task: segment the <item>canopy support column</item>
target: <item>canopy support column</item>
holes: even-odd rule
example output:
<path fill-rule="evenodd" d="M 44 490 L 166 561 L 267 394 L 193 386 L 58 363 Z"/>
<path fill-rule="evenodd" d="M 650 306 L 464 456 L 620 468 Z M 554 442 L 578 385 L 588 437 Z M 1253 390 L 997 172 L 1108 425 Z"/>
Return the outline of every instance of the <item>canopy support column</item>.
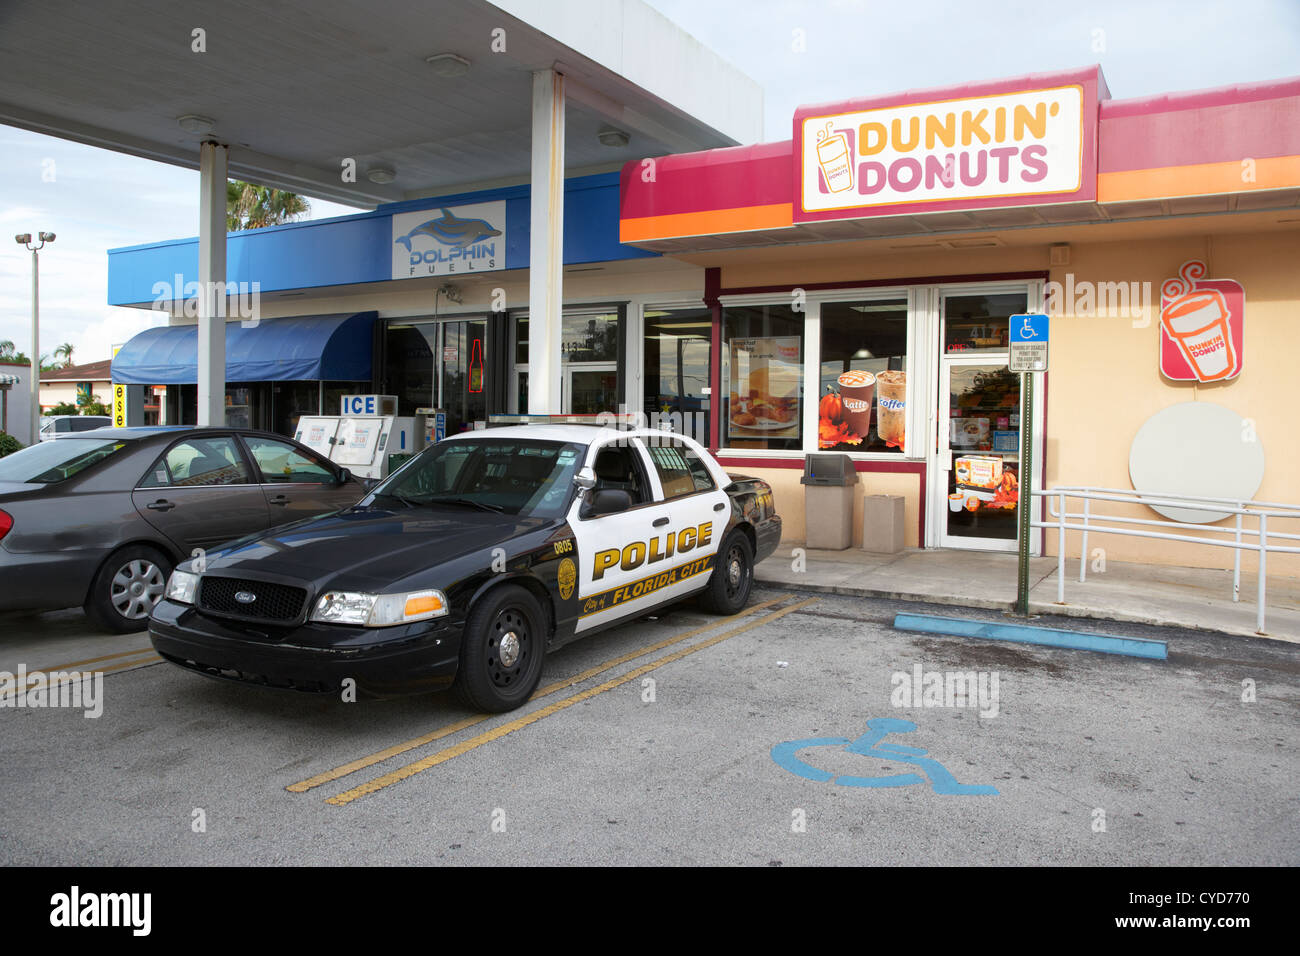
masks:
<path fill-rule="evenodd" d="M 200 285 L 197 357 L 197 425 L 225 425 L 226 352 L 225 306 L 226 258 L 226 192 L 228 147 L 209 141 L 200 145 L 200 218 L 198 280 Z"/>
<path fill-rule="evenodd" d="M 528 413 L 549 414 L 561 412 L 561 364 L 564 170 L 565 164 L 565 104 L 564 77 L 552 69 L 533 72 L 531 163 L 531 203 L 529 283 Z"/>

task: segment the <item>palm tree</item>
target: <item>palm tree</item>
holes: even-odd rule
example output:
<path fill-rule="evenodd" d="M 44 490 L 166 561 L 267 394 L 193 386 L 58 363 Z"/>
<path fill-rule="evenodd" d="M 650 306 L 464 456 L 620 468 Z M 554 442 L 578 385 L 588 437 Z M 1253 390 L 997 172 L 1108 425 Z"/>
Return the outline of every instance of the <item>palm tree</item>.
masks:
<path fill-rule="evenodd" d="M 53 354 L 56 359 L 62 357 L 62 367 L 68 367 L 72 366 L 72 355 L 75 347 L 70 343 L 64 343 L 55 349 Z"/>
<path fill-rule="evenodd" d="M 308 201 L 294 193 L 269 187 L 256 185 L 241 181 L 227 180 L 227 230 L 232 231 L 262 228 L 296 220 L 309 211 L 310 207 Z"/>
<path fill-rule="evenodd" d="M 10 340 L 4 340 L 0 342 L 0 361 L 17 364 L 26 364 L 30 361 L 25 354 L 17 350 L 15 344 Z"/>

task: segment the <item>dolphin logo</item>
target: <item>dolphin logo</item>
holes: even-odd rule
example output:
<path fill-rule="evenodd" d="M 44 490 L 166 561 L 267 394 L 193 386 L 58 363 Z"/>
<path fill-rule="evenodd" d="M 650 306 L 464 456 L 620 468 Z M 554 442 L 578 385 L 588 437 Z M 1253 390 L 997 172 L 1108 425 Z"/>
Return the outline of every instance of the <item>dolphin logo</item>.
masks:
<path fill-rule="evenodd" d="M 502 235 L 501 231 L 492 228 L 488 222 L 482 219 L 458 219 L 449 209 L 441 208 L 442 217 L 429 220 L 419 225 L 403 236 L 397 238 L 394 242 L 403 244 L 408 252 L 412 251 L 412 240 L 418 236 L 427 236 L 442 244 L 462 249 L 488 238 Z"/>

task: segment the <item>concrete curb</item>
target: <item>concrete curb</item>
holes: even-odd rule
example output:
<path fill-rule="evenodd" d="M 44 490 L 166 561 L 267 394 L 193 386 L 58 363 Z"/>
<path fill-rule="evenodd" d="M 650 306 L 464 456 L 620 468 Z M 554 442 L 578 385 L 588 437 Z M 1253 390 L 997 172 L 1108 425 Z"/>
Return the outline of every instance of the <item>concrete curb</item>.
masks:
<path fill-rule="evenodd" d="M 1037 601 L 1031 601 L 1029 606 L 1031 614 L 1061 616 L 1163 627 L 1172 627 L 1215 635 L 1237 638 L 1244 637 L 1294 644 L 1300 641 L 1283 635 L 1259 634 L 1251 629 L 1229 629 L 1192 625 L 1158 616 L 1089 606 Z M 1005 611 L 1010 610 L 1012 602 L 983 598 L 837 585 L 827 585 L 790 581 L 764 575 L 756 571 L 755 582 L 768 587 L 789 588 L 804 591 L 889 600 Z"/>

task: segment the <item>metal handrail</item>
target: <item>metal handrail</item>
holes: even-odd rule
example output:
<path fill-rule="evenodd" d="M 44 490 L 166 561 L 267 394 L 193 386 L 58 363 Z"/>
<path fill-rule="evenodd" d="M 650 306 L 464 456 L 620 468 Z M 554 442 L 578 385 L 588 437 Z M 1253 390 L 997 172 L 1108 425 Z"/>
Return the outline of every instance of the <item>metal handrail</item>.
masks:
<path fill-rule="evenodd" d="M 1240 600 L 1241 553 L 1247 550 L 1256 550 L 1258 563 L 1257 606 L 1257 632 L 1265 635 L 1267 553 L 1300 554 L 1300 547 L 1271 543 L 1276 539 L 1300 542 L 1300 535 L 1268 530 L 1269 519 L 1300 519 L 1300 505 L 1250 500 L 1147 492 L 1086 486 L 1059 486 L 1049 489 L 1030 490 L 1031 496 L 1046 498 L 1048 513 L 1055 521 L 1041 521 L 1031 515 L 1030 526 L 1039 529 L 1056 528 L 1058 533 L 1058 603 L 1064 604 L 1065 552 L 1065 531 L 1081 530 L 1079 582 L 1086 580 L 1088 534 L 1092 532 L 1158 539 L 1234 549 L 1234 561 L 1232 594 L 1234 603 Z M 1113 515 L 1093 515 L 1091 501 L 1107 501 L 1151 507 L 1158 505 L 1235 516 L 1234 527 L 1221 527 L 1167 520 Z M 1228 540 L 1097 524 L 1097 518 L 1120 525 L 1136 525 L 1167 529 L 1182 529 L 1233 536 Z M 1082 511 L 1070 512 L 1066 506 L 1067 497 L 1082 500 Z M 1243 526 L 1243 517 L 1255 517 L 1258 523 L 1255 529 Z M 1071 519 L 1081 519 L 1081 523 L 1071 523 Z"/>

